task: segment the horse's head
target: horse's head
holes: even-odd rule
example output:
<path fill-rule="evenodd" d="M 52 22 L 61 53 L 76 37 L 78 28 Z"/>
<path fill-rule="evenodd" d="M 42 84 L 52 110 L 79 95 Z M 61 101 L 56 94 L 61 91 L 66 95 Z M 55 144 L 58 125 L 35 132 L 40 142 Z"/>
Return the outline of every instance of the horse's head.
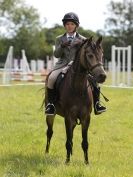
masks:
<path fill-rule="evenodd" d="M 90 38 L 85 40 L 81 47 L 80 60 L 80 62 L 83 68 L 87 70 L 93 77 L 94 75 L 95 80 L 99 83 L 103 83 L 105 81 L 106 77 L 106 73 L 103 67 L 103 51 L 101 43 L 102 41 L 102 37 L 101 37 L 96 41 L 95 42 L 91 36 Z"/>

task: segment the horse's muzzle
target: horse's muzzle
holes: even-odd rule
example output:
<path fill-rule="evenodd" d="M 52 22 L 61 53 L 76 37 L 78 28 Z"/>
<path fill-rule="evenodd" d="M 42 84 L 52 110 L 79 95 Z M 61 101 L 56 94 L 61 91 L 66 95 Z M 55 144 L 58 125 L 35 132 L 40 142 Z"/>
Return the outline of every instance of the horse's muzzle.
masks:
<path fill-rule="evenodd" d="M 105 81 L 107 76 L 105 75 L 107 74 L 100 74 L 97 79 L 97 82 L 100 83 L 106 82 Z"/>

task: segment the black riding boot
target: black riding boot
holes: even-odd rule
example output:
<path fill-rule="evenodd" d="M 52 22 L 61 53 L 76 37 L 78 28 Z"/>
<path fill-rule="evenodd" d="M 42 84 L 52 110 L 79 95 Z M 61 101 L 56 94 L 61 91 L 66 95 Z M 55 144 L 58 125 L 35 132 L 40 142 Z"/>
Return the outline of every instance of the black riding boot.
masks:
<path fill-rule="evenodd" d="M 100 103 L 100 87 L 98 87 L 94 86 L 93 89 L 93 97 L 94 111 L 95 115 L 101 114 L 101 113 L 106 111 L 106 107 L 102 106 Z"/>
<path fill-rule="evenodd" d="M 54 89 L 51 89 L 47 88 L 48 100 L 48 104 L 46 105 L 45 114 L 48 115 L 54 115 L 56 110 L 54 105 L 55 97 L 55 93 Z"/>

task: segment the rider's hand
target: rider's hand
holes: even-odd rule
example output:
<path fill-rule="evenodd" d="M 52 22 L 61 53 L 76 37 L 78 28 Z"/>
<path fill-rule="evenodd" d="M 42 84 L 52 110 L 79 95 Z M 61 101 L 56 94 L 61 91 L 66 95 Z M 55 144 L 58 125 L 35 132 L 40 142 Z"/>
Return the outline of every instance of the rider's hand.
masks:
<path fill-rule="evenodd" d="M 73 42 L 73 46 L 80 46 L 81 45 L 83 41 L 78 39 L 77 40 Z"/>
<path fill-rule="evenodd" d="M 71 45 L 71 41 L 65 41 L 67 42 L 63 42 L 61 45 L 62 48 L 66 47 Z"/>

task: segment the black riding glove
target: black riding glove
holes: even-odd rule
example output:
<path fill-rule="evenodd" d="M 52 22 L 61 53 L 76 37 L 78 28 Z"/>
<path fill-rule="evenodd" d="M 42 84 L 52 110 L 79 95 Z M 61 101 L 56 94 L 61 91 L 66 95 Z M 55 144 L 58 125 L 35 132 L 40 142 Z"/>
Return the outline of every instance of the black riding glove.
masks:
<path fill-rule="evenodd" d="M 72 46 L 80 46 L 83 42 L 84 41 L 78 39 L 72 43 Z"/>
<path fill-rule="evenodd" d="M 67 41 L 63 43 L 61 45 L 62 49 L 63 48 L 71 45 L 71 41 Z"/>

